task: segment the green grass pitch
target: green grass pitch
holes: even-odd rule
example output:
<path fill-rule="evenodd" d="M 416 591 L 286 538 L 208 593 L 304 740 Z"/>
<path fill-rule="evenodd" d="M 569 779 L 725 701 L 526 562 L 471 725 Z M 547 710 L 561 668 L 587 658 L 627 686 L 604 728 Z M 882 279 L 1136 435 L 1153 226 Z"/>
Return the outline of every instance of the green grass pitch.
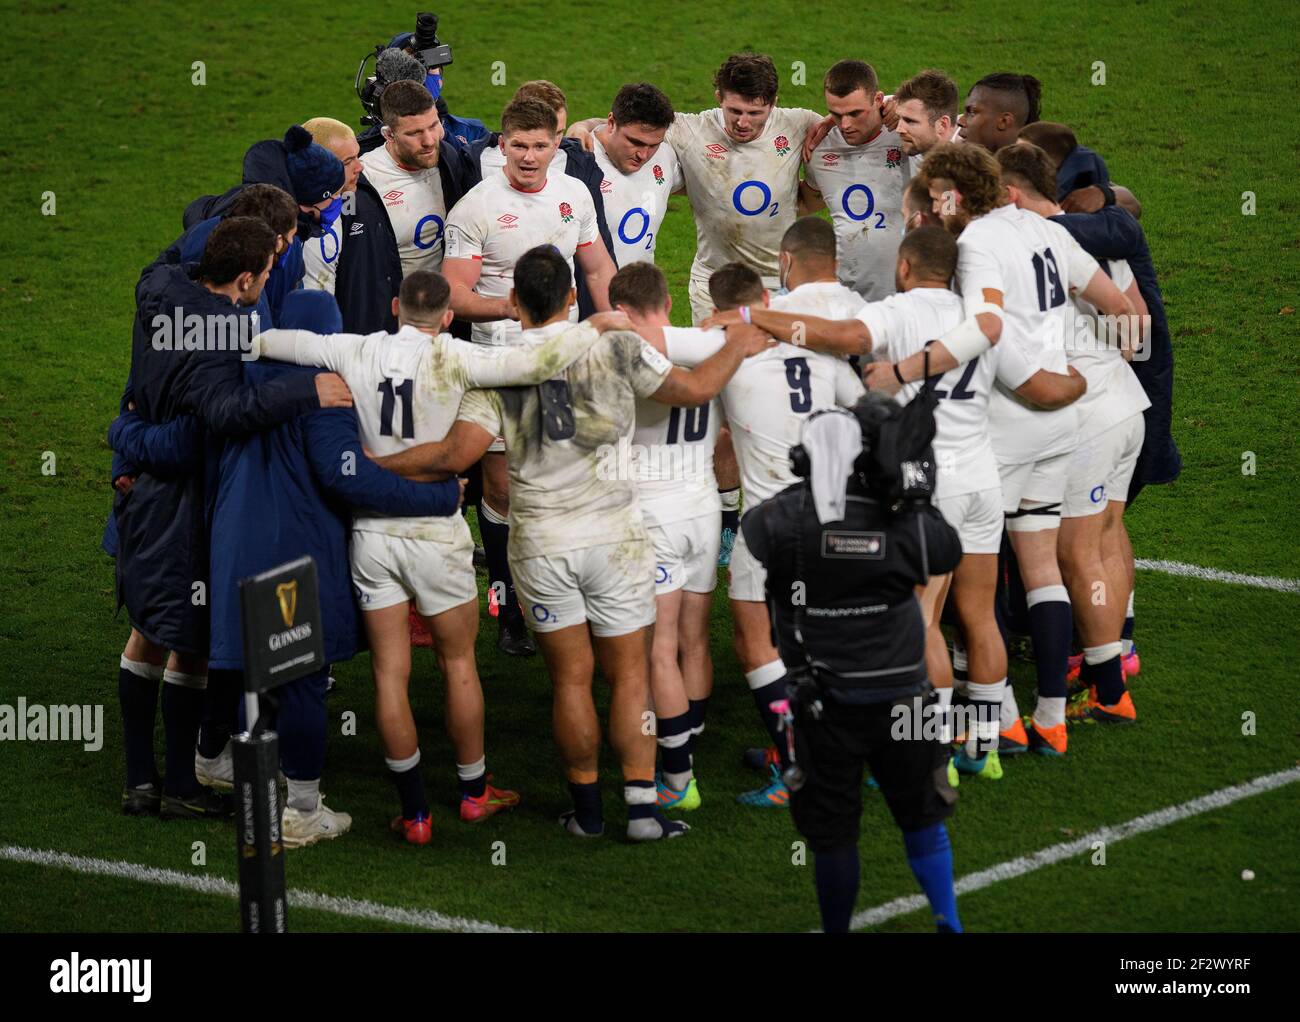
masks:
<path fill-rule="evenodd" d="M 324 10 L 298 1 L 239 8 L 146 2 L 33 4 L 5 18 L 0 225 L 0 703 L 104 703 L 108 740 L 95 755 L 69 743 L 0 744 L 0 843 L 234 878 L 233 834 L 227 825 L 127 820 L 116 809 L 121 777 L 115 677 L 127 623 L 114 613 L 111 564 L 97 545 L 110 504 L 106 434 L 127 371 L 134 285 L 141 267 L 178 234 L 185 202 L 237 182 L 244 148 L 314 115 L 357 121 L 351 78 L 364 51 L 412 21 L 416 5 L 385 2 Z M 820 109 L 823 70 L 850 55 L 873 62 L 887 88 L 927 65 L 948 70 L 963 89 L 991 70 L 1031 71 L 1044 82 L 1043 117 L 1069 123 L 1139 198 L 1168 308 L 1178 370 L 1174 430 L 1186 462 L 1178 484 L 1147 490 L 1129 515 L 1137 555 L 1286 578 L 1300 577 L 1290 518 L 1297 505 L 1297 282 L 1300 277 L 1296 7 L 1242 2 L 928 5 L 807 4 L 778 0 L 745 8 L 657 3 L 435 4 L 457 57 L 446 87 L 454 111 L 493 122 L 516 84 L 551 77 L 568 92 L 571 119 L 602 114 L 623 81 L 653 80 L 685 111 L 712 105 L 712 72 L 729 51 L 770 52 L 783 76 L 781 103 Z M 441 732 L 441 689 L 428 651 L 417 653 L 412 690 L 437 818 L 430 848 L 399 846 L 385 828 L 394 806 L 373 725 L 367 656 L 339 668 L 323 790 L 356 821 L 346 838 L 288 856 L 288 881 L 296 888 L 536 930 L 802 930 L 818 926 L 810 867 L 797 865 L 789 816 L 735 806 L 733 794 L 752 785 L 738 754 L 760 737 L 731 646 L 724 587 L 713 613 L 716 691 L 697 766 L 704 803 L 686 840 L 650 847 L 566 840 L 554 823 L 567 798 L 550 735 L 550 693 L 542 664 L 499 657 L 487 618 L 478 650 L 487 699 L 490 770 L 525 798 L 516 812 L 472 829 L 454 820 L 450 746 Z M 1066 762 L 1012 761 L 998 785 L 966 780 L 950 829 L 960 876 L 1297 763 L 1296 594 L 1139 572 L 1137 594 L 1143 673 L 1133 686 L 1140 722 L 1126 730 L 1077 729 Z M 1300 928 L 1300 788 L 1294 784 L 1114 845 L 1102 867 L 1084 855 L 961 898 L 968 930 L 1294 930 Z M 229 899 L 0 861 L 0 930 L 237 930 L 239 914 Z M 868 795 L 863 821 L 861 910 L 917 891 L 883 802 Z M 689 320 L 685 281 L 695 242 L 686 200 L 675 199 L 658 244 L 681 323 Z M 94 41 L 72 77 L 55 75 L 47 56 L 57 40 Z M 294 929 L 377 929 L 381 924 L 301 910 L 289 916 Z M 888 920 L 884 930 L 928 930 L 926 911 Z M 1032 704 L 1028 664 L 1012 663 L 1022 707 Z M 606 802 L 614 820 L 620 813 L 607 750 Z M 191 865 L 195 841 L 206 843 L 207 866 Z M 340 733 L 345 711 L 356 713 L 356 737 Z M 195 60 L 204 62 L 206 85 L 192 85 Z M 1244 713 L 1255 714 L 1255 735 L 1241 733 Z M 504 842 L 505 864 L 493 865 L 494 842 Z"/>

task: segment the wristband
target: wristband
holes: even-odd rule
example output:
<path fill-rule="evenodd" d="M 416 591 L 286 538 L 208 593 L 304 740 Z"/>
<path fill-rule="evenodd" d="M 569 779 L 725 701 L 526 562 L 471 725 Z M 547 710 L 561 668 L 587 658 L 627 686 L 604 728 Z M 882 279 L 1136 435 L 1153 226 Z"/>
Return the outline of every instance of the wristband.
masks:
<path fill-rule="evenodd" d="M 937 340 L 953 355 L 958 364 L 964 364 L 979 356 L 991 347 L 991 343 L 980 328 L 973 313 Z M 990 311 L 981 308 L 980 312 Z"/>
<path fill-rule="evenodd" d="M 893 363 L 893 373 L 900 386 L 906 386 L 907 381 L 904 380 L 901 374 L 899 363 Z"/>
<path fill-rule="evenodd" d="M 742 320 L 746 324 L 751 324 L 752 322 L 751 311 L 749 306 L 740 306 L 738 310 Z"/>
<path fill-rule="evenodd" d="M 1104 206 L 1112 206 L 1116 204 L 1116 197 L 1113 188 L 1107 183 L 1099 183 L 1097 186 L 1104 196 Z"/>

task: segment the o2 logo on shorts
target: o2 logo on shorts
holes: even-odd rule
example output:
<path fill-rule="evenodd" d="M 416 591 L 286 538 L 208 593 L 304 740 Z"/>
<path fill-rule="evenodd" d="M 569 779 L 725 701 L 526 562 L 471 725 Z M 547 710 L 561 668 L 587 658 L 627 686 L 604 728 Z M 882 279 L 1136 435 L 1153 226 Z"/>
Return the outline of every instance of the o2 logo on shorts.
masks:
<path fill-rule="evenodd" d="M 557 619 L 545 605 L 534 603 L 531 608 L 531 612 L 535 620 L 539 623 L 545 623 Z"/>
<path fill-rule="evenodd" d="M 1105 501 L 1105 486 L 1103 484 L 1094 487 L 1090 492 L 1090 499 L 1092 503 L 1097 504 Z"/>
<path fill-rule="evenodd" d="M 672 576 L 666 565 L 658 564 L 656 568 L 656 584 L 669 584 L 672 580 Z"/>

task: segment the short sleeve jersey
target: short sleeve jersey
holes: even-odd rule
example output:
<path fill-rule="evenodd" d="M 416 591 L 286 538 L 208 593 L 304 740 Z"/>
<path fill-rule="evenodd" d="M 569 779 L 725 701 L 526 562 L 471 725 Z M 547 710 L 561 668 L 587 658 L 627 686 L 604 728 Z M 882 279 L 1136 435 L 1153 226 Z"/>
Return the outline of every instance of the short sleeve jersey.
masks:
<path fill-rule="evenodd" d="M 772 110 L 762 133 L 752 141 L 739 143 L 726 134 L 720 107 L 696 114 L 678 113 L 664 138 L 679 159 L 696 223 L 697 247 L 691 274 L 697 279 L 705 279 L 724 264 L 735 260 L 749 265 L 766 278 L 765 285 L 775 288 L 780 240 L 796 219 L 801 146 L 807 129 L 821 120 L 821 115 L 806 109 L 777 107 Z"/>
<path fill-rule="evenodd" d="M 939 402 L 935 415 L 936 435 L 933 443 L 937 469 L 935 497 L 946 497 L 998 488 L 999 476 L 988 432 L 988 408 L 996 371 L 995 349 L 990 351 L 933 379 Z M 896 363 L 924 349 L 927 342 L 938 338 L 963 321 L 965 315 L 961 297 L 944 288 L 914 288 L 865 305 L 857 317 L 870 328 L 874 351 Z M 901 389 L 896 399 L 907 405 L 920 390 L 920 383 L 911 383 Z"/>
<path fill-rule="evenodd" d="M 654 262 L 655 244 L 672 192 L 679 190 L 683 184 L 680 165 L 671 146 L 662 143 L 651 158 L 633 173 L 623 173 L 611 160 L 601 142 L 601 133 L 593 135 L 595 158 L 604 175 L 601 185 L 605 216 L 614 244 L 614 256 L 619 267 L 635 262 Z"/>
<path fill-rule="evenodd" d="M 1080 440 L 1089 440 L 1125 419 L 1150 407 L 1150 402 L 1135 373 L 1105 329 L 1098 333 L 1098 309 L 1077 295 L 1073 300 L 1077 315 L 1075 327 L 1069 336 L 1068 362 L 1087 379 L 1087 391 L 1076 404 L 1080 422 Z M 1127 260 L 1109 260 L 1104 267 L 1119 291 L 1127 291 L 1135 281 Z"/>
<path fill-rule="evenodd" d="M 959 237 L 957 280 L 968 313 L 983 300 L 983 289 L 994 289 L 1003 293 L 1003 330 L 999 345 L 1009 342 L 1021 347 L 1026 360 L 1055 373 L 1066 373 L 1065 338 L 1073 320 L 1068 289 L 1085 287 L 1098 266 L 1064 228 L 1028 211 L 1007 204 L 971 221 Z M 990 404 L 990 435 L 1000 464 L 1024 464 L 1071 451 L 1077 444 L 1078 415 L 1073 406 L 1050 411 L 1034 408 L 1000 384 Z"/>
<path fill-rule="evenodd" d="M 404 276 L 416 270 L 439 271 L 444 255 L 444 228 L 448 213 L 443 192 L 439 167 L 409 169 L 398 164 L 384 145 L 361 156 L 367 177 L 381 197 L 396 237 Z"/>
<path fill-rule="evenodd" d="M 541 188 L 529 192 L 512 187 L 504 171 L 487 176 L 458 202 L 448 217 L 446 232 L 446 258 L 479 259 L 482 269 L 474 292 L 485 297 L 505 298 L 513 285 L 513 271 L 518 260 L 527 250 L 540 245 L 552 244 L 569 263 L 572 273 L 576 249 L 593 243 L 599 237 L 595 207 L 587 187 L 569 176 L 548 177 Z M 505 320 L 472 324 L 471 340 L 486 344 L 517 344 L 521 333 L 518 322 Z M 570 320 L 577 322 L 577 306 L 570 308 Z"/>
<path fill-rule="evenodd" d="M 636 400 L 654 394 L 671 370 L 669 360 L 631 331 L 610 331 L 561 374 L 537 386 L 474 391 L 463 400 L 458 417 L 505 438 L 510 488 L 510 557 L 523 558 L 560 554 L 600 545 L 619 544 L 646 539 L 635 480 L 622 462 L 634 434 Z M 577 328 L 561 323 L 522 332 L 522 345 L 537 344 L 551 334 Z"/>
<path fill-rule="evenodd" d="M 872 140 L 856 146 L 847 143 L 837 126 L 818 144 L 804 172 L 808 183 L 822 194 L 831 215 L 837 239 L 840 280 L 870 302 L 895 292 L 895 268 L 901 239 L 903 194 L 913 172 L 897 133 L 882 129 Z"/>

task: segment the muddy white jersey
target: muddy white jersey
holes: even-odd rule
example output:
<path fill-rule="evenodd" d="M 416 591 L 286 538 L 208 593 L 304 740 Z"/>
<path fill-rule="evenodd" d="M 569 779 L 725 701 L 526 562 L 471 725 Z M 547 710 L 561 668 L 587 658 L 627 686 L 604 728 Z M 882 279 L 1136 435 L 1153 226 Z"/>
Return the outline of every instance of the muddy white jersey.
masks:
<path fill-rule="evenodd" d="M 739 144 L 726 134 L 720 107 L 696 114 L 678 113 L 664 138 L 679 159 L 696 223 L 697 245 L 691 276 L 704 280 L 726 263 L 736 261 L 747 264 L 766 278 L 765 284 L 774 287 L 778 271 L 778 250 L 784 233 L 796 219 L 801 146 L 807 129 L 821 120 L 821 116 L 809 109 L 773 107 L 762 133 L 752 141 Z"/>
<path fill-rule="evenodd" d="M 641 557 L 647 540 L 637 495 L 637 483 L 621 460 L 629 448 L 635 426 L 636 400 L 654 394 L 671 370 L 669 360 L 631 331 L 609 331 L 564 371 L 536 386 L 473 391 L 463 400 L 458 417 L 505 439 L 510 489 L 509 555 L 512 559 L 556 555 L 600 545 L 617 544 L 611 557 Z M 560 323 L 522 332 L 521 344 L 528 347 L 569 331 L 591 328 Z"/>
<path fill-rule="evenodd" d="M 996 348 L 936 377 L 932 382 L 939 401 L 935 414 L 936 434 L 933 445 L 937 470 L 935 499 L 998 488 L 999 477 L 988 429 L 988 409 L 996 371 Z M 874 352 L 895 363 L 923 350 L 927 342 L 939 338 L 963 321 L 965 314 L 961 297 L 944 288 L 915 288 L 866 305 L 857 316 L 870 329 Z M 910 403 L 922 386 L 919 382 L 905 385 L 895 398 L 902 404 Z"/>
<path fill-rule="evenodd" d="M 523 347 L 484 347 L 443 334 L 432 336 L 408 325 L 393 333 L 321 335 L 301 330 L 269 330 L 258 336 L 260 357 L 327 368 L 342 376 L 351 391 L 364 445 L 378 455 L 390 455 L 420 444 L 443 440 L 457 416 L 464 394 L 476 387 L 527 386 L 546 380 L 589 349 L 598 338 L 593 327 L 581 325 L 543 345 Z M 401 536 L 450 539 L 456 525 L 447 518 L 396 518 L 360 515 L 353 527 Z"/>
<path fill-rule="evenodd" d="M 620 171 L 608 155 L 601 141 L 602 132 L 593 135 L 593 153 L 604 175 L 601 187 L 605 216 L 613 240 L 615 261 L 620 268 L 634 262 L 654 262 L 655 245 L 671 194 L 684 186 L 679 162 L 671 146 L 661 143 L 653 156 L 631 174 Z"/>
<path fill-rule="evenodd" d="M 1068 291 L 1072 288 L 1083 289 L 1099 266 L 1062 226 L 1008 204 L 972 220 L 958 239 L 957 281 L 968 313 L 983 300 L 983 289 L 995 289 L 1003 294 L 1003 327 L 999 347 L 1008 341 L 1021 347 L 1025 359 L 1055 373 L 1066 373 L 1065 339 L 1074 319 Z M 1072 405 L 1053 411 L 1036 409 L 999 383 L 990 402 L 990 433 L 998 460 L 1004 464 L 1022 464 L 1074 450 L 1078 442 L 1078 414 Z"/>
<path fill-rule="evenodd" d="M 717 399 L 693 408 L 670 407 L 654 400 L 641 398 L 636 405 L 636 422 L 631 451 L 631 466 L 638 484 L 640 502 L 648 524 L 664 525 L 720 510 L 721 504 L 714 473 L 714 455 L 722 414 Z M 666 344 L 688 349 L 693 344 L 706 344 L 717 350 L 725 341 L 725 332 L 720 329 L 706 331 L 698 328 L 663 327 Z"/>
<path fill-rule="evenodd" d="M 903 194 L 913 171 L 896 133 L 882 128 L 872 140 L 856 146 L 847 143 L 837 126 L 819 143 L 804 171 L 808 183 L 823 195 L 836 232 L 839 279 L 870 302 L 894 293 L 897 254 L 901 239 Z"/>
<path fill-rule="evenodd" d="M 521 256 L 534 247 L 547 244 L 555 246 L 573 271 L 576 249 L 593 243 L 599 237 L 595 207 L 586 185 L 566 175 L 548 177 L 540 189 L 528 192 L 513 187 L 503 171 L 490 174 L 463 196 L 448 217 L 446 235 L 446 258 L 477 259 L 481 264 L 479 280 L 474 289 L 477 294 L 491 298 L 505 298 L 512 287 L 514 267 Z M 470 338 L 482 344 L 518 344 L 522 328 L 513 320 L 473 323 Z M 570 308 L 570 321 L 577 322 L 578 312 L 576 304 Z"/>
<path fill-rule="evenodd" d="M 1072 300 L 1077 316 L 1067 351 L 1068 363 L 1084 376 L 1088 384 L 1086 393 L 1075 404 L 1080 420 L 1080 441 L 1089 440 L 1129 417 L 1150 407 L 1150 401 L 1130 365 L 1109 339 L 1105 328 L 1098 334 L 1097 325 L 1098 309 L 1076 294 Z M 1112 281 L 1121 292 L 1127 291 L 1135 282 L 1128 260 L 1107 260 L 1105 268 Z"/>
<path fill-rule="evenodd" d="M 367 178 L 380 195 L 395 235 L 404 276 L 416 270 L 439 271 L 444 257 L 444 228 L 448 213 L 444 197 L 439 167 L 411 169 L 399 165 L 384 145 L 361 156 Z"/>

